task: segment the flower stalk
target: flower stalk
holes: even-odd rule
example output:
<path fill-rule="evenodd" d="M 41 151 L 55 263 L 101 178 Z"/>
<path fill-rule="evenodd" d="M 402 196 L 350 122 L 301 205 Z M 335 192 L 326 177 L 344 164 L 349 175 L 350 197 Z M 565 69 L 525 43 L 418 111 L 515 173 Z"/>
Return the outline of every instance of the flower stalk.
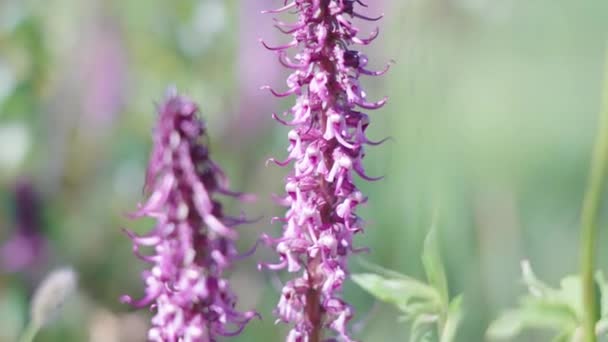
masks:
<path fill-rule="evenodd" d="M 581 269 L 583 285 L 583 298 L 584 310 L 583 329 L 585 342 L 596 342 L 595 326 L 598 319 L 597 315 L 596 292 L 594 279 L 597 232 L 597 220 L 601 198 L 606 181 L 606 174 L 608 170 L 608 58 L 606 63 L 603 104 L 598 121 L 598 129 L 592 157 L 587 188 L 584 198 L 581 216 Z"/>
<path fill-rule="evenodd" d="M 365 132 L 369 124 L 369 118 L 361 109 L 375 110 L 386 104 L 386 98 L 370 103 L 358 81 L 361 75 L 380 76 L 388 70 L 374 71 L 367 69 L 368 58 L 353 48 L 357 45 L 368 45 L 378 36 L 378 28 L 369 37 L 361 38 L 358 30 L 351 21 L 352 17 L 375 22 L 383 16 L 372 18 L 359 13 L 356 7 L 365 6 L 361 1 L 347 0 L 295 0 L 279 8 L 265 13 L 297 12 L 298 20 L 295 24 L 276 20 L 276 27 L 293 38 L 289 43 L 274 47 L 261 41 L 266 48 L 276 53 L 281 64 L 294 72 L 287 79 L 288 89 L 281 93 L 267 86 L 263 87 L 278 97 L 296 95 L 296 104 L 284 115 L 292 118 L 285 119 L 273 113 L 273 119 L 291 128 L 288 134 L 289 143 L 287 160 L 282 161 L 270 160 L 281 166 L 293 165 L 293 169 L 286 178 L 285 195 L 279 202 L 289 208 L 284 218 L 274 218 L 283 223 L 283 235 L 277 239 L 263 235 L 263 240 L 279 254 L 279 262 L 275 264 L 261 263 L 260 267 L 276 270 L 284 269 L 298 275 L 284 284 L 276 312 L 279 321 L 292 325 L 287 340 L 295 342 L 352 341 L 347 324 L 353 317 L 353 310 L 341 295 L 344 281 L 348 274 L 348 261 L 351 254 L 366 250 L 353 247 L 353 236 L 363 231 L 363 223 L 356 213 L 357 207 L 368 200 L 354 184 L 355 175 L 369 181 L 381 179 L 367 176 L 363 168 L 364 146 L 381 144 L 369 140 Z M 287 54 L 290 48 L 299 48 L 292 58 Z M 326 330 L 332 331 L 335 337 L 325 337 Z"/>
<path fill-rule="evenodd" d="M 156 310 L 148 336 L 150 341 L 217 341 L 219 336 L 237 336 L 257 313 L 236 311 L 236 298 L 223 274 L 239 256 L 235 246 L 236 226 L 246 222 L 244 218 L 227 216 L 214 196 L 221 194 L 243 199 L 243 194 L 233 192 L 228 189 L 228 180 L 218 165 L 210 159 L 206 138 L 207 129 L 204 123 L 197 118 L 198 108 L 196 104 L 172 90 L 165 101 L 158 107 L 158 122 L 154 135 L 154 146 L 149 164 L 144 188 L 149 194 L 147 201 L 131 216 L 135 218 L 148 217 L 156 219 L 156 227 L 146 235 L 140 236 L 131 231 L 125 231 L 132 238 L 134 254 L 153 266 L 142 274 L 146 284 L 145 296 L 137 301 L 125 295 L 121 300 L 140 308 L 149 307 Z M 139 250 L 144 246 L 153 249 L 153 255 L 145 255 Z"/>

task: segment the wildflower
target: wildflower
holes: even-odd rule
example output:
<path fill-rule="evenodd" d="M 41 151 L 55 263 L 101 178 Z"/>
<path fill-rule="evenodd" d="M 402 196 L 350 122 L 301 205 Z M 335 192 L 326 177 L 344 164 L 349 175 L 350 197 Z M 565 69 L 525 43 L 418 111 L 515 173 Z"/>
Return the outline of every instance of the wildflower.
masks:
<path fill-rule="evenodd" d="M 356 11 L 355 4 L 366 6 L 359 0 L 294 0 L 278 9 L 265 12 L 272 13 L 295 11 L 298 15 L 298 21 L 292 24 L 276 20 L 276 26 L 283 32 L 292 36 L 292 40 L 285 45 L 273 47 L 261 42 L 268 49 L 277 53 L 280 63 L 293 71 L 287 80 L 288 90 L 282 93 L 265 86 L 277 97 L 297 95 L 296 103 L 287 114 L 292 116 L 291 121 L 272 115 L 279 122 L 290 127 L 288 156 L 285 161 L 271 160 L 284 167 L 293 161 L 293 169 L 286 179 L 286 195 L 280 202 L 289 208 L 284 219 L 283 235 L 279 238 L 264 237 L 265 242 L 276 249 L 280 260 L 277 264 L 259 265 L 275 270 L 283 269 L 300 275 L 285 284 L 276 310 L 279 320 L 294 325 L 286 340 L 296 342 L 324 340 L 323 329 L 330 328 L 339 340 L 352 341 L 347 326 L 353 315 L 352 307 L 341 298 L 342 287 L 348 272 L 348 261 L 350 254 L 363 250 L 353 247 L 353 236 L 362 231 L 362 222 L 356 214 L 356 208 L 367 200 L 353 182 L 354 173 L 366 180 L 377 180 L 366 175 L 363 168 L 364 144 L 375 145 L 381 143 L 368 140 L 365 134 L 370 119 L 359 108 L 374 110 L 382 107 L 387 99 L 369 103 L 358 81 L 360 75 L 381 75 L 388 70 L 388 66 L 382 71 L 367 70 L 368 58 L 354 49 L 352 45 L 368 45 L 379 35 L 377 28 L 368 38 L 359 38 L 359 30 L 349 21 L 352 17 L 373 21 L 380 19 L 367 17 Z M 300 48 L 294 57 L 289 57 L 287 51 L 295 46 Z"/>
<path fill-rule="evenodd" d="M 17 182 L 13 190 L 14 216 L 16 231 L 0 248 L 0 268 L 8 272 L 16 272 L 23 271 L 30 267 L 35 265 L 45 259 L 47 252 L 47 242 L 42 233 L 41 210 L 42 211 L 40 198 L 30 181 L 23 179 Z"/>
<path fill-rule="evenodd" d="M 110 20 L 102 19 L 92 22 L 92 37 L 82 42 L 79 48 L 82 54 L 79 61 L 79 73 L 82 77 L 83 86 L 81 90 L 83 121 L 82 119 L 83 129 L 87 135 L 97 138 L 107 133 L 124 107 L 127 66 L 126 50 L 118 26 Z"/>
<path fill-rule="evenodd" d="M 152 231 L 142 237 L 127 231 L 133 242 L 134 253 L 153 267 L 142 274 L 146 284 L 145 297 L 135 301 L 124 295 L 121 300 L 140 308 L 150 306 L 156 310 L 148 336 L 151 341 L 216 341 L 218 336 L 230 336 L 239 334 L 256 313 L 252 312 L 240 312 L 235 309 L 236 298 L 223 274 L 231 265 L 237 254 L 234 241 L 238 235 L 234 227 L 245 219 L 226 216 L 221 205 L 213 196 L 219 194 L 243 198 L 242 194 L 228 191 L 228 181 L 221 169 L 209 157 L 209 149 L 205 142 L 206 128 L 203 122 L 197 118 L 198 109 L 195 103 L 171 91 L 165 101 L 158 109 L 158 121 L 154 134 L 154 145 L 149 164 L 144 188 L 150 195 L 132 216 L 154 218 L 157 223 Z M 144 246 L 151 246 L 154 251 L 154 255 L 144 255 L 138 250 Z"/>
<path fill-rule="evenodd" d="M 239 114 L 229 124 L 230 139 L 227 139 L 229 143 L 237 146 L 247 140 L 262 136 L 268 131 L 270 122 L 262 119 L 261 115 L 270 111 L 272 107 L 271 99 L 260 95 L 257 88 L 261 79 L 274 81 L 281 79 L 281 70 L 275 67 L 274 61 L 266 59 L 266 52 L 259 48 L 256 38 L 259 34 L 272 33 L 273 25 L 262 25 L 259 11 L 269 2 L 257 1 L 240 1 L 239 6 L 239 41 L 237 67 L 237 71 L 239 87 L 238 92 L 238 108 Z M 255 67 L 251 67 L 252 61 L 255 61 Z"/>

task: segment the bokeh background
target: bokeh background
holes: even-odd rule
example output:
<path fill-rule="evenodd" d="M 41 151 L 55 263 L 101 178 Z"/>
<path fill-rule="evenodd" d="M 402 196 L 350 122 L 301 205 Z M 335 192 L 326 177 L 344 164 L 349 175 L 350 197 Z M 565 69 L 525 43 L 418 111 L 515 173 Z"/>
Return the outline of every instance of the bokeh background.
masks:
<path fill-rule="evenodd" d="M 152 222 L 132 222 L 124 217 L 142 198 L 143 176 L 150 149 L 155 106 L 170 83 L 199 102 L 209 125 L 213 154 L 231 178 L 234 188 L 258 194 L 255 204 L 227 203 L 229 211 L 264 217 L 257 223 L 243 229 L 239 248 L 248 249 L 263 230 L 278 235 L 280 225 L 270 225 L 270 217 L 284 212 L 270 201 L 272 193 L 280 193 L 286 170 L 264 164 L 267 157 L 285 155 L 287 129 L 272 121 L 270 113 L 288 108 L 293 99 L 278 100 L 258 88 L 266 83 L 280 88 L 288 72 L 280 68 L 273 54 L 260 47 L 258 37 L 274 43 L 288 40 L 273 30 L 271 16 L 259 14 L 260 9 L 278 7 L 282 0 L 0 0 L 0 204 L 0 341 L 13 341 L 26 322 L 30 294 L 42 277 L 57 266 L 72 265 L 79 273 L 80 291 L 56 323 L 40 332 L 38 341 L 143 341 L 149 312 L 135 312 L 118 301 L 120 294 L 142 294 L 140 273 L 145 265 L 132 255 L 130 240 L 120 231 L 123 226 L 145 232 Z M 386 175 L 383 181 L 359 184 L 370 199 L 362 214 L 368 229 L 356 242 L 372 249 L 362 258 L 416 277 L 423 277 L 419 256 L 435 203 L 440 202 L 439 221 L 440 240 L 452 294 L 465 293 L 465 319 L 457 341 L 483 341 L 485 328 L 500 311 L 515 305 L 517 296 L 525 291 L 520 279 L 519 260 L 530 259 L 539 277 L 555 285 L 562 276 L 577 272 L 579 212 L 600 103 L 603 64 L 608 32 L 608 2 L 604 0 L 575 1 L 561 0 L 370 0 L 366 14 L 387 14 L 380 23 L 381 35 L 374 45 L 363 49 L 370 57 L 371 65 L 379 68 L 392 58 L 397 62 L 384 78 L 362 80 L 371 98 L 391 97 L 385 109 L 371 113 L 371 138 L 393 137 L 389 143 L 367 150 L 366 165 L 369 175 Z M 271 277 L 255 269 L 256 260 L 269 260 L 274 254 L 262 247 L 252 259 L 238 265 L 231 277 L 243 308 L 257 307 L 265 319 L 253 322 L 236 341 L 281 341 L 286 329 L 275 325 L 271 311 L 279 296 Z M 407 326 L 397 321 L 397 311 L 374 300 L 354 284 L 347 284 L 345 297 L 357 308 L 356 335 L 363 341 L 407 341 Z M 607 234 L 601 234 L 599 263 L 605 271 L 608 266 Z M 543 334 L 532 332 L 517 338 L 522 341 L 544 341 Z M 360 23 L 364 31 L 374 29 L 369 23 Z M 355 260 L 353 270 L 361 270 Z"/>

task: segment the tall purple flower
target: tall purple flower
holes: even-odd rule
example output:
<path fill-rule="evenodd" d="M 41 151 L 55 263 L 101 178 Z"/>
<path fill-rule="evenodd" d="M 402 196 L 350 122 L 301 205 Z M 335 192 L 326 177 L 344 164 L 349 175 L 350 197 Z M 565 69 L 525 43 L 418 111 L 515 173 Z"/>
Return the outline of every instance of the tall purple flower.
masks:
<path fill-rule="evenodd" d="M 150 195 L 132 216 L 154 218 L 157 223 L 153 230 L 143 237 L 127 231 L 132 240 L 135 254 L 153 266 L 142 274 L 146 284 L 145 297 L 135 301 L 124 295 L 121 300 L 140 308 L 149 306 L 156 311 L 147 337 L 152 341 L 216 341 L 218 336 L 231 336 L 239 334 L 250 319 L 258 314 L 254 312 L 240 312 L 235 309 L 236 298 L 223 274 L 238 256 L 234 241 L 238 234 L 233 228 L 246 220 L 239 218 L 226 216 L 214 195 L 221 194 L 242 198 L 242 194 L 229 191 L 227 179 L 219 167 L 209 157 L 209 150 L 206 144 L 206 128 L 203 122 L 197 118 L 198 109 L 195 103 L 171 91 L 165 101 L 158 109 L 158 121 L 154 134 L 154 145 L 149 164 L 144 188 Z M 150 246 L 154 251 L 152 255 L 142 255 L 139 248 L 144 246 Z"/>
<path fill-rule="evenodd" d="M 282 237 L 274 239 L 264 235 L 263 239 L 279 253 L 280 263 L 260 265 L 276 270 L 283 269 L 300 275 L 285 284 L 276 310 L 279 320 L 294 325 L 286 340 L 295 342 L 342 341 L 352 341 L 346 324 L 353 318 L 353 310 L 341 297 L 342 286 L 347 275 L 349 254 L 362 250 L 353 247 L 353 236 L 362 231 L 362 222 L 356 214 L 357 207 L 366 201 L 366 197 L 358 190 L 353 181 L 354 173 L 366 180 L 376 180 L 365 174 L 362 163 L 365 144 L 380 144 L 367 139 L 365 133 L 370 119 L 357 108 L 376 109 L 385 105 L 386 98 L 374 103 L 368 102 L 358 80 L 361 74 L 377 76 L 386 72 L 389 67 L 377 72 L 366 69 L 368 58 L 354 49 L 352 45 L 367 45 L 378 36 L 378 28 L 367 38 L 358 38 L 358 30 L 349 19 L 354 17 L 371 21 L 381 19 L 365 17 L 355 10 L 355 5 L 366 6 L 359 0 L 294 0 L 280 9 L 266 12 L 273 13 L 292 11 L 298 12 L 298 21 L 292 24 L 276 20 L 277 28 L 294 38 L 287 44 L 273 48 L 262 41 L 266 48 L 276 52 L 281 64 L 294 71 L 287 79 L 288 90 L 281 94 L 269 88 L 274 95 L 281 97 L 293 94 L 297 96 L 296 103 L 287 114 L 292 116 L 291 121 L 272 115 L 276 120 L 290 127 L 288 157 L 285 161 L 273 161 L 282 167 L 294 161 L 294 170 L 287 176 L 285 189 L 287 194 L 281 201 L 288 209 L 285 218 L 280 219 L 284 224 Z M 322 337 L 326 328 L 333 330 L 335 337 Z M 296 47 L 300 49 L 293 57 L 289 57 L 287 51 Z"/>

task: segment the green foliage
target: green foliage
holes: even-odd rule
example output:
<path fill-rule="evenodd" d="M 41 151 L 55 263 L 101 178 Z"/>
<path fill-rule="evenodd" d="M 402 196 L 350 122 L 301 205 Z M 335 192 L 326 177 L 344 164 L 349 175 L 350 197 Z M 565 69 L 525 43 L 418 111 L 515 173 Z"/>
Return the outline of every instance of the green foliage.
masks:
<path fill-rule="evenodd" d="M 422 257 L 422 261 L 429 284 L 438 291 L 440 298 L 443 303 L 447 302 L 449 297 L 448 292 L 447 282 L 439 251 L 435 229 L 431 229 L 426 238 L 424 243 L 424 247 Z"/>
<path fill-rule="evenodd" d="M 520 303 L 518 307 L 504 312 L 490 325 L 487 331 L 487 336 L 492 339 L 512 339 L 518 335 L 525 329 L 530 328 L 534 329 L 539 328 L 552 330 L 556 333 L 553 341 L 580 341 L 582 337 L 582 330 L 581 325 L 583 317 L 582 288 L 581 278 L 576 275 L 567 276 L 561 280 L 559 288 L 553 288 L 538 279 L 533 272 L 528 261 L 522 261 L 522 268 L 523 280 L 528 289 L 528 293 L 520 299 Z M 608 330 L 608 285 L 602 272 L 598 271 L 596 275 L 596 281 L 599 287 L 601 295 L 601 318 L 596 325 L 596 335 L 605 337 Z"/>
<path fill-rule="evenodd" d="M 431 229 L 425 240 L 422 260 L 428 283 L 413 278 L 394 271 L 388 270 L 376 265 L 367 265 L 377 273 L 365 273 L 352 275 L 352 280 L 379 300 L 394 305 L 403 315 L 399 317 L 400 321 L 411 323 L 410 340 L 414 342 L 436 340 L 442 342 L 450 342 L 455 340 L 456 332 L 462 316 L 462 296 L 458 296 L 450 301 L 447 282 L 443 264 L 440 256 L 435 229 Z"/>

